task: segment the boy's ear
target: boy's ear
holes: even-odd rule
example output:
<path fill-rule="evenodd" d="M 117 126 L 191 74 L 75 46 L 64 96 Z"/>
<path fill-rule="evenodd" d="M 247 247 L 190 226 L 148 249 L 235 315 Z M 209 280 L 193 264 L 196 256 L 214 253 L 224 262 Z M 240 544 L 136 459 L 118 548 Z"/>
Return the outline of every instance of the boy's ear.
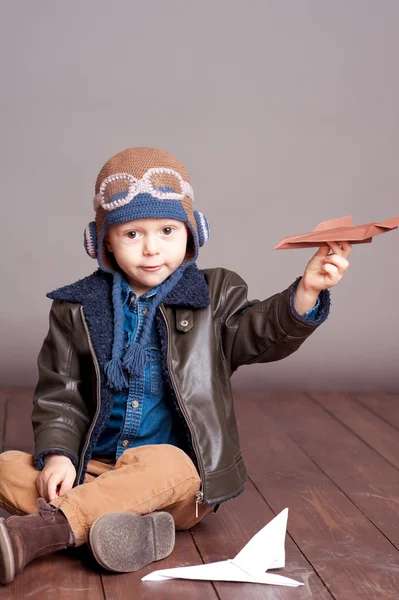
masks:
<path fill-rule="evenodd" d="M 108 252 L 112 253 L 113 252 L 111 242 L 110 242 L 108 234 L 106 234 L 104 238 L 104 243 Z"/>
<path fill-rule="evenodd" d="M 186 256 L 185 259 L 191 260 L 194 257 L 195 253 L 195 244 L 192 233 L 188 226 L 185 223 L 185 225 L 187 232 Z"/>

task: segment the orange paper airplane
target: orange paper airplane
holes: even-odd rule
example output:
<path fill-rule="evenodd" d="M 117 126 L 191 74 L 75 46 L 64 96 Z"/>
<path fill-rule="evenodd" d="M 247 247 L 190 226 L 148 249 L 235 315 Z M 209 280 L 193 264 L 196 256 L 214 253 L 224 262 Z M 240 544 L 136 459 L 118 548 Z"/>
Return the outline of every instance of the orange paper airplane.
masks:
<path fill-rule="evenodd" d="M 286 249 L 305 248 L 325 246 L 330 242 L 348 241 L 352 244 L 370 243 L 373 237 L 397 228 L 399 225 L 399 217 L 394 217 L 381 222 L 373 222 L 361 225 L 354 226 L 352 222 L 352 215 L 321 222 L 312 232 L 308 233 L 285 237 L 273 249 Z"/>

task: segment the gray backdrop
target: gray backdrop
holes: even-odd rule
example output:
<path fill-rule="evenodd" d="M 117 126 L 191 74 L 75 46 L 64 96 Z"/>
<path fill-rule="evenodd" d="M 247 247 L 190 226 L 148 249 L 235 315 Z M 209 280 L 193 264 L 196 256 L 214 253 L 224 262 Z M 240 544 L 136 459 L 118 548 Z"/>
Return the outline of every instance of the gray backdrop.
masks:
<path fill-rule="evenodd" d="M 350 214 L 358 224 L 398 215 L 399 91 L 398 68 L 399 42 L 399 3 L 394 0 L 298 0 L 104 1 L 2 1 L 0 44 L 1 81 L 0 107 L 1 129 L 1 339 L 0 384 L 33 384 L 36 379 L 36 356 L 47 329 L 49 307 L 46 292 L 89 274 L 97 265 L 83 252 L 82 231 L 92 216 L 93 185 L 98 171 L 107 158 L 126 147 L 137 145 L 158 146 L 178 155 L 191 175 L 196 196 L 196 208 L 205 213 L 212 225 L 211 239 L 201 252 L 199 266 L 225 266 L 237 271 L 249 284 L 250 297 L 264 298 L 288 286 L 304 270 L 313 250 L 273 251 L 273 246 L 284 236 L 312 230 L 320 221 Z M 399 235 L 397 230 L 352 250 L 350 271 L 333 291 L 331 317 L 297 353 L 278 363 L 243 368 L 234 378 L 236 385 L 249 388 L 311 390 L 375 390 L 398 392 L 399 324 L 397 315 Z"/>

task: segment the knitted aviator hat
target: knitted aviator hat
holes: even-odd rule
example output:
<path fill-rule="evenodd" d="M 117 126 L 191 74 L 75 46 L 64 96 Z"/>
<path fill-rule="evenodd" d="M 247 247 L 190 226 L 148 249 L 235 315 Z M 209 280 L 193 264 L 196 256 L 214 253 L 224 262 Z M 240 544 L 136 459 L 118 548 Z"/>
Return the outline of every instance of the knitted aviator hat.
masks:
<path fill-rule="evenodd" d="M 112 297 L 114 316 L 114 327 L 112 357 L 105 365 L 107 384 L 112 390 L 121 391 L 129 386 L 129 375 L 142 375 L 146 360 L 146 347 L 157 307 L 182 277 L 185 269 L 197 259 L 199 249 L 209 237 L 209 225 L 205 217 L 197 211 L 193 211 L 193 193 L 188 174 L 183 165 L 171 153 L 153 148 L 129 148 L 115 155 L 105 163 L 97 177 L 94 200 L 95 220 L 89 223 L 84 234 L 84 245 L 89 256 L 97 259 L 100 269 L 113 275 Z M 146 316 L 140 339 L 124 348 L 124 318 L 121 291 L 122 274 L 112 254 L 108 252 L 104 239 L 108 229 L 114 225 L 142 218 L 170 218 L 185 222 L 191 234 L 188 241 L 186 255 L 181 266 L 166 279 L 154 298 L 152 305 Z"/>

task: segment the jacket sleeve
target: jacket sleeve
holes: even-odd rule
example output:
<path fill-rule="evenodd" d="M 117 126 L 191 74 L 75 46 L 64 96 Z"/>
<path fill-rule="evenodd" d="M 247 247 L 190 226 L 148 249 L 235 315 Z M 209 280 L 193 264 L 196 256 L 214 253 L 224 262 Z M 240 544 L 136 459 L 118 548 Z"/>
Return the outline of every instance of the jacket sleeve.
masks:
<path fill-rule="evenodd" d="M 63 454 L 70 458 L 76 467 L 78 462 L 79 452 L 83 436 L 89 425 L 89 415 L 81 391 L 80 362 L 78 358 L 72 333 L 72 327 L 62 315 L 62 304 L 54 300 L 50 313 L 49 320 L 50 327 L 38 357 L 39 380 L 35 390 L 32 417 L 35 445 L 34 465 L 40 471 L 44 466 L 44 457 L 48 454 Z"/>
<path fill-rule="evenodd" d="M 300 277 L 285 290 L 263 301 L 247 301 L 247 286 L 240 276 L 230 271 L 230 276 L 226 282 L 224 294 L 224 312 L 221 321 L 222 344 L 225 356 L 234 372 L 241 365 L 276 361 L 284 358 L 295 352 L 328 316 L 330 304 L 330 295 L 328 290 L 323 290 L 319 296 L 320 305 L 315 317 L 309 318 L 298 314 L 294 306 L 294 296 L 295 290 L 301 278 Z"/>

